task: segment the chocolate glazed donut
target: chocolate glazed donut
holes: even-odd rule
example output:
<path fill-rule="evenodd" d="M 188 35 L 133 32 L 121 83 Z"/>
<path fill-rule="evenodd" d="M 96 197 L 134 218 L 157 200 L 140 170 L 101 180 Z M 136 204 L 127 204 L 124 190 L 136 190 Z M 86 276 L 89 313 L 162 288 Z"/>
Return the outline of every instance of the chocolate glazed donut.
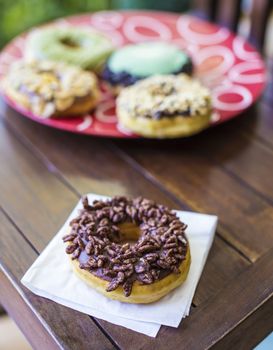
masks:
<path fill-rule="evenodd" d="M 70 255 L 74 272 L 98 291 L 111 298 L 130 303 L 147 303 L 157 300 L 179 285 L 186 279 L 190 264 L 190 254 L 188 242 L 185 236 L 186 225 L 180 221 L 176 214 L 164 206 L 140 197 L 132 200 L 122 197 L 115 197 L 111 200 L 101 201 L 94 201 L 92 205 L 88 204 L 88 200 L 86 196 L 82 199 L 83 207 L 78 217 L 71 221 L 69 234 L 62 238 L 67 245 L 66 253 Z"/>

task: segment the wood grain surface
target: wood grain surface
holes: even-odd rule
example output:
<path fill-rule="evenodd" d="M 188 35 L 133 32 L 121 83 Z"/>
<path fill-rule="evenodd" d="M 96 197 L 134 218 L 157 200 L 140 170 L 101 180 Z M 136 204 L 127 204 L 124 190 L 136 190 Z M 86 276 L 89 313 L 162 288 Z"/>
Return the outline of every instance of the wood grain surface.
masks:
<path fill-rule="evenodd" d="M 103 335 L 101 331 L 91 318 L 76 311 L 46 300 L 33 294 L 20 284 L 20 280 L 28 268 L 36 259 L 38 254 L 18 232 L 18 228 L 14 226 L 3 211 L 0 211 L 1 229 L 1 242 L 0 246 L 1 266 L 3 272 L 0 273 L 0 280 L 1 284 L 0 293 L 0 299 L 6 309 L 17 323 L 26 336 L 33 347 L 37 349 L 88 349 L 91 342 L 93 349 L 115 349 L 115 346 Z M 8 279 L 4 274 L 8 275 Z"/>
<path fill-rule="evenodd" d="M 272 163 L 273 137 L 272 107 L 268 99 L 264 99 L 247 111 L 238 119 L 186 140 L 163 142 L 106 140 L 65 133 L 42 126 L 24 118 L 1 103 L 0 108 L 0 196 L 1 206 L 0 265 L 2 271 L 0 275 L 0 301 L 26 335 L 35 349 L 130 349 L 231 349 L 252 349 L 272 328 L 272 305 L 273 283 L 272 277 L 273 255 L 273 210 Z M 58 230 L 82 194 L 89 192 L 109 195 L 124 194 L 130 196 L 144 195 L 173 208 L 217 214 L 220 218 L 216 236 L 194 298 L 190 316 L 180 324 L 179 328 L 162 327 L 158 336 L 154 339 L 104 321 L 92 318 L 33 295 L 20 284 L 21 277 Z"/>

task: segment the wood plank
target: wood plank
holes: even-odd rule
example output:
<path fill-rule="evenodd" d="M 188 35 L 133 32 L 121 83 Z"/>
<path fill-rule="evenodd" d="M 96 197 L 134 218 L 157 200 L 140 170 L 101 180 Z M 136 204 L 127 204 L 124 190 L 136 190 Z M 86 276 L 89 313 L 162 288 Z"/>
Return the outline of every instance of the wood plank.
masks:
<path fill-rule="evenodd" d="M 268 206 L 266 201 L 250 189 L 241 186 L 241 179 L 265 196 L 269 195 L 268 186 L 273 187 L 268 174 L 270 170 L 271 154 L 270 150 L 259 143 L 254 137 L 250 147 L 246 136 L 239 134 L 241 117 L 239 120 L 211 130 L 181 143 L 131 143 L 125 142 L 121 144 L 126 152 L 130 150 L 133 157 L 139 163 L 143 157 L 142 171 L 157 182 L 168 182 L 168 190 L 175 195 L 182 191 L 187 191 L 179 196 L 180 203 L 189 205 L 193 210 L 214 212 L 222 217 L 224 221 L 220 229 L 221 235 L 254 262 L 272 243 L 272 226 L 271 222 L 272 208 Z M 17 116 L 15 112 L 7 110 L 7 120 L 17 132 L 26 136 L 30 142 L 52 162 L 58 168 L 69 184 L 82 193 L 95 187 L 99 193 L 111 195 L 118 192 L 133 195 L 146 192 L 134 171 L 128 169 L 114 153 L 107 146 L 107 142 L 96 141 L 79 135 L 68 135 L 55 130 L 45 128 Z M 265 240 L 259 240 L 258 235 L 254 234 L 254 241 L 249 239 L 249 232 L 253 231 L 252 216 L 244 227 L 245 234 L 241 236 L 241 221 L 250 214 L 251 207 L 256 210 L 257 219 L 261 219 L 264 226 L 260 228 L 265 236 Z M 265 160 L 256 172 L 245 172 L 253 163 L 252 154 Z M 238 159 L 234 158 L 235 149 L 233 142 L 240 148 L 242 154 L 246 154 L 248 161 L 240 171 L 241 162 L 240 151 L 237 155 Z M 199 172 L 202 167 L 204 171 L 214 178 L 214 182 L 217 186 L 214 192 L 214 184 L 206 186 L 207 178 Z M 187 161 L 187 166 L 179 167 L 179 171 L 184 173 L 180 180 L 181 173 L 176 176 L 176 170 L 169 170 L 173 164 L 181 164 Z M 154 175 L 152 167 L 161 165 L 165 170 L 155 169 Z M 220 167 L 226 161 L 228 172 Z M 191 181 L 192 177 L 199 181 L 198 186 Z M 158 200 L 156 193 L 152 192 L 150 196 Z M 164 172 L 177 179 L 164 177 Z M 213 160 L 205 160 L 204 154 Z M 232 171 L 238 180 L 228 173 Z M 189 187 L 186 182 L 190 182 L 193 188 Z M 232 211 L 226 216 L 230 209 L 230 202 Z M 115 174 L 118 167 L 120 174 Z M 229 201 L 222 201 L 225 196 Z M 185 152 L 179 153 L 181 147 Z M 260 181 L 261 176 L 266 181 Z M 140 158 L 135 156 L 139 152 Z M 165 164 L 164 157 L 168 158 Z M 75 159 L 74 154 L 79 154 Z"/>
<path fill-rule="evenodd" d="M 199 348 L 206 348 L 217 342 L 219 334 L 225 335 L 232 329 L 245 321 L 247 317 L 251 315 L 255 310 L 273 297 L 273 276 L 272 272 L 273 260 L 273 250 L 271 250 L 228 285 L 222 292 L 218 294 L 207 303 L 194 310 L 191 318 L 186 319 L 181 331 L 184 341 L 183 345 L 185 349 L 195 349 L 195 344 L 199 344 Z M 164 331 L 163 335 L 168 337 L 168 345 L 173 349 L 177 341 L 172 337 L 170 333 Z M 187 334 L 196 334 L 198 339 L 194 344 Z"/>
<path fill-rule="evenodd" d="M 271 180 L 272 168 L 273 150 L 262 144 L 254 140 L 253 140 L 243 149 L 243 145 L 250 141 L 243 134 L 241 138 L 233 139 L 231 148 L 223 147 L 223 151 L 220 155 L 216 155 L 214 158 L 216 162 L 221 162 L 221 166 L 257 192 L 257 194 L 262 195 L 265 200 L 272 204 L 273 194 L 273 184 Z M 211 146 L 209 146 L 204 153 L 208 152 Z M 219 143 L 219 147 L 221 147 L 221 143 Z"/>
<path fill-rule="evenodd" d="M 252 138 L 256 137 L 255 138 L 269 146 L 273 149 L 273 120 L 272 116 L 273 110 L 273 105 L 272 101 L 268 101 L 269 94 L 273 95 L 272 94 L 272 83 L 270 82 L 267 86 L 265 91 L 266 99 L 263 99 L 258 103 L 254 105 L 241 115 L 240 117 L 233 120 L 231 123 L 245 134 Z M 225 127 L 225 125 L 222 126 Z"/>
<path fill-rule="evenodd" d="M 20 228 L 30 236 L 32 244 L 42 249 L 56 231 L 63 223 L 65 217 L 69 214 L 78 198 L 73 192 L 67 190 L 67 187 L 55 176 L 50 174 L 51 169 L 47 169 L 45 165 L 37 161 L 36 157 L 31 153 L 26 151 L 11 134 L 5 132 L 2 124 L 1 127 L 1 139 L 2 147 L 0 151 L 1 155 L 1 164 L 6 164 L 0 168 L 1 185 L 0 202 L 4 204 L 5 209 L 8 214 Z M 54 201 L 58 196 L 58 202 Z"/>
<path fill-rule="evenodd" d="M 242 0 L 231 0 L 227 1 L 219 1 L 218 10 L 216 16 L 216 22 L 223 26 L 224 26 L 235 32 L 236 32 L 238 27 L 240 15 L 241 13 L 241 6 Z"/>
<path fill-rule="evenodd" d="M 252 313 L 244 322 L 239 325 L 231 332 L 217 343 L 213 348 L 213 350 L 228 350 L 232 349 L 241 350 L 247 350 L 252 349 L 262 341 L 266 336 L 272 332 L 273 328 L 273 312 L 272 314 L 273 306 L 273 299 L 272 297 L 262 305 L 257 312 Z M 247 336 L 241 336 L 245 334 Z"/>
<path fill-rule="evenodd" d="M 165 327 L 162 327 L 156 339 L 145 339 L 145 343 L 141 338 L 133 338 L 133 344 L 138 344 L 137 349 L 147 350 L 153 348 L 160 350 L 165 350 L 168 343 L 168 349 L 189 349 L 193 350 L 208 349 L 217 344 L 217 349 L 233 349 L 232 345 L 238 341 L 239 337 L 243 338 L 248 337 L 249 332 L 256 332 L 256 326 L 264 326 L 263 316 L 272 321 L 272 310 L 273 288 L 273 277 L 272 273 L 273 259 L 273 249 L 248 268 L 245 272 L 238 276 L 226 286 L 226 288 L 216 295 L 200 306 L 193 309 L 191 315 L 181 323 L 178 329 Z M 263 330 L 254 336 L 249 337 L 247 344 L 251 344 L 251 347 L 243 347 L 244 344 L 240 343 L 241 349 L 249 349 L 258 342 L 262 340 L 262 334 L 267 332 L 272 323 L 268 323 Z M 123 335 L 114 332 L 113 335 L 117 341 L 122 341 Z M 237 325 L 241 329 L 242 333 L 238 334 L 236 330 Z M 136 349 L 136 347 L 128 346 L 127 349 Z M 225 347 L 218 347 L 218 342 Z M 233 334 L 236 338 L 231 338 Z M 235 334 L 231 331 L 235 330 Z"/>
<path fill-rule="evenodd" d="M 242 184 L 242 182 L 232 177 L 213 162 L 203 156 L 201 152 L 197 149 L 199 139 L 197 136 L 196 141 L 196 145 L 192 148 L 190 143 L 176 144 L 151 144 L 148 146 L 135 145 L 121 147 L 127 153 L 139 164 L 145 169 L 154 180 L 165 184 L 166 188 L 181 200 L 187 202 L 195 211 L 213 213 L 220 217 L 219 232 L 223 237 L 250 259 L 254 261 L 271 247 L 273 246 L 273 208 L 262 198 L 253 191 Z M 261 232 L 263 238 L 261 241 Z"/>
<path fill-rule="evenodd" d="M 8 311 L 18 324 L 34 348 L 39 349 L 87 349 L 91 344 L 93 349 L 112 349 L 116 348 L 112 344 L 103 334 L 90 317 L 37 296 L 33 294 L 20 284 L 20 280 L 25 272 L 37 257 L 37 254 L 30 246 L 2 212 L 0 211 L 1 232 L 0 239 L 1 272 L 0 277 L 1 284 L 0 293 L 0 300 Z M 4 273 L 10 278 L 4 277 Z"/>
<path fill-rule="evenodd" d="M 216 237 L 209 254 L 208 261 L 204 269 L 193 301 L 195 306 L 198 306 L 202 304 L 221 290 L 225 288 L 234 277 L 245 270 L 246 267 L 251 264 L 237 254 L 234 254 L 234 250 L 229 246 L 222 240 Z M 218 286 L 217 289 L 214 287 Z"/>
<path fill-rule="evenodd" d="M 233 138 L 232 145 L 230 148 L 224 146 L 220 156 L 216 155 L 214 159 L 217 162 L 221 162 L 221 166 L 235 176 L 248 185 L 260 194 L 270 203 L 273 204 L 273 185 L 271 176 L 272 174 L 272 168 L 273 150 L 255 140 L 251 140 L 250 143 L 246 136 L 242 135 L 242 137 L 237 139 Z M 246 148 L 242 147 L 249 142 Z M 210 146 L 206 150 L 206 154 L 209 150 Z M 221 147 L 221 143 L 219 143 L 219 147 Z"/>
<path fill-rule="evenodd" d="M 149 196 L 155 200 L 160 200 L 163 196 L 166 205 L 173 206 L 173 201 L 166 196 L 159 195 L 159 191 L 148 181 L 117 155 L 113 151 L 109 146 L 108 142 L 82 135 L 65 133 L 61 131 L 45 127 L 31 121 L 18 116 L 15 112 L 9 110 L 10 113 L 6 121 L 11 128 L 17 132 L 17 136 L 30 148 L 32 153 L 42 160 L 47 166 L 47 170 L 56 174 L 78 194 L 93 192 L 111 196 L 121 194 L 135 196 L 149 192 Z M 15 148 L 12 157 L 22 158 L 22 156 L 16 154 L 17 150 Z M 8 133 L 5 137 L 15 138 Z M 176 202 L 174 207 L 178 209 L 179 205 Z M 6 131 L 1 131 L 6 135 Z M 16 167 L 17 160 L 14 161 Z M 56 193 L 52 193 L 55 198 Z M 36 186 L 41 187 L 41 184 Z"/>
<path fill-rule="evenodd" d="M 79 186 L 83 192 L 96 191 L 96 187 L 100 174 L 111 192 L 111 183 L 114 170 L 109 169 L 109 163 L 121 171 L 115 173 L 115 178 L 122 182 L 123 188 L 118 192 L 132 195 L 139 194 L 152 195 L 157 200 L 173 207 L 178 205 L 165 193 L 161 191 L 141 175 L 136 172 L 122 159 L 116 160 L 117 156 L 106 150 L 103 143 L 86 138 L 80 138 L 75 135 L 62 134 L 27 121 L 28 125 L 32 125 L 35 129 L 27 128 L 32 144 L 28 144 L 33 154 L 6 129 L 0 123 L 0 161 L 4 160 L 2 155 L 6 153 L 5 147 L 9 148 L 8 153 L 13 157 L 13 162 L 7 162 L 7 168 L 9 185 L 12 189 L 18 180 L 14 170 L 14 164 L 18 164 L 30 175 L 24 179 L 26 188 L 31 186 L 32 181 L 36 182 L 39 177 L 43 173 L 43 183 L 54 183 L 54 195 L 43 202 L 40 185 L 33 187 L 33 198 L 38 200 L 40 210 L 47 212 L 47 206 L 52 206 L 60 209 L 54 214 L 64 221 L 67 214 L 61 209 L 64 205 L 60 196 L 69 196 L 62 191 L 71 192 L 71 182 L 67 190 L 55 175 L 60 173 L 65 180 L 69 179 L 75 185 L 79 185 L 73 191 L 77 191 Z M 237 275 L 246 267 L 246 261 L 238 254 L 217 238 L 212 250 L 194 301 L 198 304 L 204 302 L 209 296 L 214 294 L 227 284 L 229 280 Z M 33 217 L 33 222 L 29 223 L 28 207 L 18 206 L 12 218 L 30 241 L 35 241 L 35 246 L 40 252 L 46 243 L 58 229 L 56 223 L 50 234 L 47 230 L 43 231 L 43 241 L 33 240 L 33 236 L 37 230 L 36 216 Z M 99 321 L 107 330 L 109 335 L 123 334 L 122 340 L 118 338 L 117 344 L 126 349 L 129 339 L 134 339 L 139 342 L 150 338 L 105 322 Z M 2 201 L 6 207 L 13 208 L 17 199 L 12 196 L 6 196 Z M 71 161 L 74 157 L 74 153 L 78 155 L 76 165 L 71 166 Z M 45 162 L 49 169 L 54 169 L 54 174 L 47 171 L 41 161 Z M 47 215 L 43 217 L 45 227 L 51 218 Z M 25 130 L 21 129 L 21 137 L 24 137 Z M 24 192 L 20 192 L 20 197 L 25 196 Z M 54 163 L 50 163 L 49 159 L 54 159 Z M 82 176 L 81 170 L 87 174 Z M 226 265 L 226 261 L 230 261 L 230 265 Z M 94 154 L 97 161 L 93 162 Z M 0 182 L 3 183 L 1 176 L 0 172 Z M 70 173 L 74 169 L 75 175 Z M 71 198 L 69 202 L 75 202 Z M 218 276 L 212 275 L 212 271 Z M 136 186 L 132 181 L 133 177 Z M 54 180 L 49 179 L 54 176 Z M 8 211 L 13 214 L 12 210 Z M 89 173 L 89 181 L 87 175 Z"/>
<path fill-rule="evenodd" d="M 224 169 L 244 183 L 249 186 L 268 201 L 273 203 L 273 183 L 271 179 L 272 170 L 273 148 L 269 145 L 262 142 L 247 130 L 240 126 L 240 123 L 235 122 L 231 122 L 200 135 L 197 142 L 192 137 L 185 147 L 192 152 L 200 154 L 214 161 L 215 165 Z"/>
<path fill-rule="evenodd" d="M 214 133 L 215 136 L 200 135 L 180 143 L 142 143 L 128 142 L 120 144 L 143 167 L 142 171 L 159 183 L 166 183 L 166 187 L 171 193 L 179 198 L 181 205 L 186 204 L 194 210 L 219 214 L 223 222 L 221 229 L 221 235 L 250 259 L 254 261 L 261 254 L 269 248 L 272 243 L 272 208 L 268 206 L 266 201 L 250 189 L 242 187 L 240 182 L 221 169 L 213 162 L 207 160 L 202 153 L 208 146 L 213 138 L 217 136 L 218 131 L 214 129 L 207 132 Z M 99 140 L 95 141 L 79 135 L 68 135 L 55 130 L 45 128 L 17 116 L 15 112 L 8 110 L 8 118 L 6 119 L 21 136 L 25 135 L 31 143 L 31 148 L 34 144 L 38 151 L 49 157 L 55 168 L 58 168 L 67 181 L 79 192 L 85 192 L 95 187 L 97 192 L 105 194 L 123 193 L 133 195 L 146 193 L 148 186 L 150 192 L 154 187 L 146 185 L 143 193 L 136 172 L 127 166 L 126 170 L 122 171 L 123 163 L 113 150 L 106 147 Z M 266 238 L 262 241 L 253 232 L 254 240 L 249 240 L 249 231 L 253 231 L 253 217 L 250 213 L 251 209 L 256 211 L 256 220 L 262 220 L 262 230 Z M 245 224 L 243 236 L 241 231 L 241 222 L 248 218 Z M 154 190 L 148 195 L 154 199 L 159 200 Z M 246 175 L 253 178 L 259 186 L 262 186 L 255 175 Z M 173 164 L 177 165 L 175 171 L 169 171 Z M 217 146 L 210 152 L 217 154 L 218 150 Z M 269 179 L 264 183 L 271 187 Z M 235 205 L 230 208 L 231 202 Z M 90 149 L 95 150 L 90 154 Z M 77 152 L 78 156 L 74 157 Z"/>
<path fill-rule="evenodd" d="M 256 124 L 256 129 L 255 133 L 259 136 L 260 140 L 264 140 L 265 141 L 272 146 L 273 146 L 273 121 L 272 114 L 273 108 L 273 104 L 271 101 L 271 105 L 269 104 L 261 104 L 260 107 L 261 112 Z"/>
<path fill-rule="evenodd" d="M 225 168 L 241 179 L 246 182 L 264 196 L 273 198 L 273 190 L 271 178 L 271 167 L 272 151 L 262 144 L 247 132 L 243 133 L 241 125 L 236 121 L 226 125 L 223 127 L 215 128 L 208 133 L 200 136 L 196 143 L 196 139 L 189 140 L 186 146 L 215 160 L 217 164 Z M 90 168 L 86 167 L 80 183 L 85 189 L 84 181 L 87 177 L 88 186 L 89 184 L 88 174 L 91 168 L 93 172 L 96 171 L 97 166 L 93 167 L 93 163 Z M 67 169 L 72 176 L 68 179 L 71 182 L 75 178 L 73 170 L 74 162 L 69 162 Z M 96 181 L 95 185 L 100 186 L 99 191 L 101 192 L 105 189 L 109 191 L 101 181 Z M 83 151 L 88 152 L 89 143 L 83 144 Z M 13 123 L 17 126 L 22 120 L 17 118 Z M 258 167 L 253 159 L 259 159 L 259 165 Z M 57 158 L 62 152 L 53 155 Z M 77 186 L 80 184 L 76 175 Z M 41 136 L 46 144 L 47 139 Z M 33 132 L 31 127 L 28 132 Z M 76 147 L 73 152 L 78 152 Z M 114 184 L 112 181 L 111 189 Z M 95 163 L 98 160 L 94 159 Z M 83 189 L 80 186 L 79 190 Z M 35 140 L 39 137 L 40 133 Z M 26 123 L 20 123 L 24 125 Z M 126 173 L 124 177 L 126 178 Z"/>
<path fill-rule="evenodd" d="M 26 303 L 16 290 L 2 271 L 0 269 L 0 281 L 1 285 L 0 292 L 0 300 L 4 303 L 8 313 L 15 322 L 27 339 L 33 349 L 38 349 L 41 347 L 46 350 L 53 349 L 51 350 L 60 349 L 60 348 L 51 335 L 49 335 L 45 327 L 42 326 L 40 322 L 34 314 L 27 305 Z M 24 314 L 24 320 L 19 316 Z"/>
<path fill-rule="evenodd" d="M 122 194 L 132 196 L 145 195 L 171 207 L 179 209 L 178 205 L 167 193 L 163 192 L 137 172 L 105 145 L 105 142 L 101 142 L 77 135 L 64 134 L 56 130 L 51 130 L 30 122 L 26 120 L 26 129 L 21 128 L 20 136 L 23 137 L 22 132 L 29 137 L 28 141 L 32 142 L 31 146 L 36 154 L 40 153 L 42 158 L 47 157 L 46 163 L 63 175 L 67 183 L 77 192 L 83 193 L 92 192 L 109 195 Z M 224 243 L 217 239 L 217 246 L 212 252 L 213 262 L 210 272 L 204 274 L 204 287 L 208 282 L 211 292 L 203 291 L 201 283 L 193 303 L 199 304 L 224 285 L 228 279 L 234 277 L 234 274 L 241 272 L 247 264 L 246 260 L 236 253 Z M 38 159 L 30 158 L 27 152 L 16 141 L 12 141 L 16 146 L 11 156 L 14 161 L 8 163 L 8 176 L 14 188 L 13 182 L 17 183 L 17 178 L 13 179 L 12 175 L 15 171 L 12 164 L 16 167 L 17 161 L 24 161 L 24 166 L 35 181 L 41 171 L 36 164 Z M 14 219 L 22 231 L 27 233 L 28 238 L 40 252 L 46 243 L 57 230 L 59 226 L 50 226 L 51 230 L 50 235 L 48 229 L 43 231 L 43 240 L 36 241 L 33 237 L 37 228 L 34 221 L 31 232 L 27 232 L 30 224 L 27 216 L 25 218 L 25 209 L 17 207 Z M 37 184 L 34 189 L 33 198 L 38 198 L 38 205 L 41 209 L 45 205 L 60 208 L 64 205 L 60 197 L 68 198 L 69 194 L 64 194 L 63 191 L 70 192 L 61 185 L 59 190 L 57 183 L 49 203 L 44 203 L 40 190 L 41 184 Z M 7 203 L 7 207 L 14 206 L 12 198 L 5 196 L 2 202 Z M 3 131 L 2 139 L 5 144 L 6 130 L 0 129 L 0 139 Z M 42 182 L 51 183 L 53 175 L 47 174 L 50 180 L 46 179 Z M 60 216 L 64 222 L 67 214 L 61 211 Z M 231 269 L 224 263 L 226 259 L 231 261 Z M 211 278 L 211 271 L 216 274 L 218 278 Z M 47 219 L 43 217 L 43 225 L 46 226 Z M 70 199 L 71 206 L 75 203 L 75 199 Z M 47 207 L 41 212 L 48 212 Z M 3 147 L 2 153 L 7 154 Z M 0 162 L 2 157 L 0 148 Z M 19 222 L 16 216 L 20 217 Z M 16 123 L 17 128 L 20 123 Z M 74 154 L 78 155 L 75 159 Z M 11 139 L 12 135 L 8 133 Z M 91 148 L 93 152 L 89 153 Z M 75 161 L 71 162 L 74 157 Z M 22 193 L 22 197 L 26 194 Z M 221 266 L 221 270 L 217 267 Z"/>
<path fill-rule="evenodd" d="M 250 42 L 260 50 L 263 50 L 264 46 L 265 37 L 266 29 L 267 29 L 270 16 L 272 7 L 272 1 L 270 0 L 260 0 L 256 1 L 252 1 L 252 6 L 250 16 L 250 20 L 251 24 L 249 38 Z"/>

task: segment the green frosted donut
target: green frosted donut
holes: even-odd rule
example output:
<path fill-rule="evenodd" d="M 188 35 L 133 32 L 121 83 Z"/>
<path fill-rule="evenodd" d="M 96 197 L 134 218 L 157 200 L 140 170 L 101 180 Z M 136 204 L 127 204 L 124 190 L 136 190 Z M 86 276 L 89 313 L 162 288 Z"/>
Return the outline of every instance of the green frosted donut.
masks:
<path fill-rule="evenodd" d="M 147 42 L 135 45 L 128 45 L 115 52 L 110 58 L 108 62 L 108 66 L 111 71 L 115 73 L 126 72 L 132 75 L 140 77 L 147 77 L 156 74 L 171 74 L 180 71 L 183 66 L 189 62 L 189 56 L 177 47 L 173 45 L 162 42 Z"/>
<path fill-rule="evenodd" d="M 172 74 L 174 75 L 184 73 L 191 75 L 193 71 L 193 66 L 191 58 L 177 46 L 163 42 L 146 42 L 140 44 L 128 45 L 118 50 L 111 55 L 106 64 L 102 72 L 101 77 L 113 88 L 113 92 L 117 94 L 121 88 L 131 85 L 140 80 L 155 75 L 162 74 L 160 75 Z"/>
<path fill-rule="evenodd" d="M 79 66 L 84 69 L 96 70 L 101 66 L 113 50 L 113 47 L 110 40 L 104 36 L 104 35 L 87 28 L 59 27 L 52 26 L 35 30 L 30 35 L 27 41 L 26 52 L 26 57 L 29 59 L 60 61 Z"/>

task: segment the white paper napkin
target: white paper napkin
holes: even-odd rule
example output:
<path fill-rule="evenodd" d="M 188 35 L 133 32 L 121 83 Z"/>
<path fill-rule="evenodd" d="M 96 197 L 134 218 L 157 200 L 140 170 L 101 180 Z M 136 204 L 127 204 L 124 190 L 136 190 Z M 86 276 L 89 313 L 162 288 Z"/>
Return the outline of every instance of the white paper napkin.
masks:
<path fill-rule="evenodd" d="M 201 274 L 213 240 L 217 222 L 216 216 L 181 211 L 177 211 L 179 218 L 188 225 L 186 232 L 189 241 L 192 261 L 187 280 L 178 288 L 157 302 L 150 304 L 128 304 L 109 299 L 94 290 L 74 275 L 71 269 L 62 239 L 67 232 L 70 220 L 77 215 L 79 210 L 83 205 L 79 202 L 63 226 L 22 278 L 22 283 L 35 294 L 52 300 L 66 306 L 87 314 L 136 331 L 155 337 L 162 325 L 177 327 L 183 318 L 188 316 L 193 296 Z M 106 199 L 107 197 L 89 193 L 88 198 L 91 203 L 95 199 Z"/>

